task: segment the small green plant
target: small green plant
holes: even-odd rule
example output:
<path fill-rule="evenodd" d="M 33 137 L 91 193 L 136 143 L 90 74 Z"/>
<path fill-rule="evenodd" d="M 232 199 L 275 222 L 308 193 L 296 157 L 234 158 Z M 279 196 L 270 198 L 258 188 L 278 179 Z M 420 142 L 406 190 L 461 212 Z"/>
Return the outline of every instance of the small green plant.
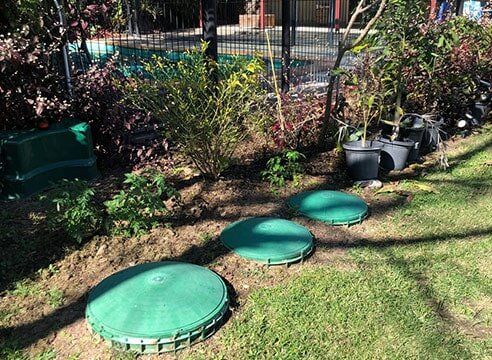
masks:
<path fill-rule="evenodd" d="M 213 232 L 207 232 L 200 234 L 200 238 L 203 243 L 207 243 L 213 240 L 215 236 Z"/>
<path fill-rule="evenodd" d="M 63 292 L 56 288 L 51 288 L 53 289 L 49 289 L 46 293 L 46 297 L 47 295 L 49 305 L 53 308 L 57 308 L 61 306 L 65 301 L 65 297 Z"/>
<path fill-rule="evenodd" d="M 42 198 L 47 198 L 52 205 L 49 209 L 47 215 L 47 223 L 51 230 L 55 231 L 61 228 L 65 231 L 68 236 L 79 243 L 99 230 L 101 225 L 101 214 L 94 202 L 95 193 L 93 189 L 84 181 L 79 180 L 69 181 L 64 180 L 53 192 Z"/>
<path fill-rule="evenodd" d="M 266 170 L 262 171 L 261 175 L 264 180 L 269 180 L 271 188 L 280 188 L 285 187 L 287 180 L 293 180 L 293 186 L 298 186 L 301 175 L 303 171 L 303 167 L 300 162 L 306 157 L 302 153 L 292 150 L 288 150 L 268 160 Z"/>
<path fill-rule="evenodd" d="M 14 304 L 13 306 L 7 309 L 0 310 L 0 327 L 4 327 L 8 326 L 9 322 L 13 318 L 20 312 L 20 308 L 16 305 Z"/>
<path fill-rule="evenodd" d="M 29 279 L 25 279 L 15 283 L 15 285 L 14 289 L 8 292 L 11 295 L 23 298 L 25 298 L 29 296 L 37 296 L 41 295 L 41 289 L 40 285 L 36 283 Z"/>
<path fill-rule="evenodd" d="M 50 277 L 58 273 L 59 273 L 60 269 L 54 264 L 49 264 L 47 268 L 43 269 L 39 269 L 36 273 L 42 277 L 46 277 L 44 278 Z"/>
<path fill-rule="evenodd" d="M 138 236 L 158 225 L 159 221 L 166 216 L 169 212 L 166 206 L 165 201 L 173 197 L 179 197 L 179 193 L 168 183 L 163 175 L 153 171 L 149 171 L 141 174 L 130 173 L 125 175 L 126 178 L 124 182 L 125 188 L 118 193 L 110 200 L 105 202 L 106 209 L 108 214 L 107 225 L 109 232 L 115 235 L 132 236 Z"/>

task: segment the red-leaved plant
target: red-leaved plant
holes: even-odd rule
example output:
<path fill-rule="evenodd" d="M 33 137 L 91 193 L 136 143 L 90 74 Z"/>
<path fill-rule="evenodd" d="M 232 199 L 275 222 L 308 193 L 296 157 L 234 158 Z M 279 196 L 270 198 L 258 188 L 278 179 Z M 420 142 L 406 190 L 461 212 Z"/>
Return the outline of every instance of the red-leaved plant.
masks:
<path fill-rule="evenodd" d="M 160 155 L 167 154 L 167 142 L 162 137 L 158 124 L 150 115 L 131 108 L 122 101 L 123 96 L 121 83 L 128 81 L 118 70 L 114 62 L 110 61 L 103 67 L 93 66 L 85 73 L 77 77 L 74 82 L 73 97 L 73 116 L 88 122 L 91 126 L 94 139 L 96 154 L 107 165 L 121 164 L 137 166 L 156 159 Z M 117 82 L 121 86 L 116 86 Z"/>
<path fill-rule="evenodd" d="M 58 65 L 59 53 L 59 44 L 55 42 L 47 42 L 31 32 L 27 24 L 18 32 L 12 34 L 0 35 L 0 130 L 13 130 L 33 128 L 45 121 L 55 122 L 60 120 L 70 107 L 63 84 Z"/>
<path fill-rule="evenodd" d="M 308 94 L 299 93 L 295 94 L 291 93 L 280 93 L 280 107 L 274 115 L 274 122 L 271 127 L 271 132 L 272 138 L 276 146 L 280 149 L 289 149 L 293 150 L 314 145 L 317 141 L 324 112 L 325 97 L 321 95 L 312 93 Z"/>

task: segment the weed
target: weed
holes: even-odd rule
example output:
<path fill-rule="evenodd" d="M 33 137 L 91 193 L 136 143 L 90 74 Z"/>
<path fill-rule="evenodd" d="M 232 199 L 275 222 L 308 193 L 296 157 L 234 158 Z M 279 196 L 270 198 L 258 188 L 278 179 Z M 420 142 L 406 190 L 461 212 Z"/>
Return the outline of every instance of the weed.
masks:
<path fill-rule="evenodd" d="M 57 356 L 56 351 L 53 349 L 49 348 L 42 351 L 41 353 L 37 354 L 34 358 L 34 360 L 55 360 Z"/>
<path fill-rule="evenodd" d="M 49 199 L 49 202 L 55 207 L 50 207 L 47 216 L 48 224 L 52 231 L 62 228 L 69 237 L 80 243 L 86 238 L 94 234 L 101 227 L 101 215 L 94 203 L 95 191 L 88 186 L 87 182 L 78 180 L 70 181 L 65 180 L 53 191 L 41 199 Z"/>
<path fill-rule="evenodd" d="M 261 172 L 262 179 L 269 181 L 272 189 L 285 187 L 287 180 L 292 180 L 292 187 L 298 187 L 303 169 L 301 162 L 305 157 L 302 153 L 292 150 L 284 152 L 277 156 L 271 158 L 267 163 L 267 169 Z"/>
<path fill-rule="evenodd" d="M 206 232 L 201 234 L 200 233 L 200 238 L 203 243 L 207 243 L 213 240 L 215 236 L 214 233 L 210 232 Z"/>
<path fill-rule="evenodd" d="M 53 289 L 49 289 L 46 293 L 46 297 L 47 295 L 49 305 L 53 308 L 57 308 L 61 306 L 65 301 L 65 299 L 63 291 L 61 291 L 55 288 L 51 288 Z"/>
<path fill-rule="evenodd" d="M 16 296 L 21 298 L 25 298 L 29 296 L 38 296 L 42 294 L 41 286 L 38 284 L 29 279 L 25 279 L 15 283 L 14 289 L 8 292 L 11 295 Z"/>
<path fill-rule="evenodd" d="M 166 200 L 179 197 L 179 193 L 169 184 L 163 175 L 153 171 L 149 171 L 140 175 L 132 173 L 126 174 L 126 178 L 124 182 L 125 189 L 121 191 L 110 200 L 105 202 L 108 215 L 107 227 L 110 232 L 115 235 L 132 236 L 138 236 L 158 225 L 160 221 L 168 215 L 168 210 L 165 203 Z"/>

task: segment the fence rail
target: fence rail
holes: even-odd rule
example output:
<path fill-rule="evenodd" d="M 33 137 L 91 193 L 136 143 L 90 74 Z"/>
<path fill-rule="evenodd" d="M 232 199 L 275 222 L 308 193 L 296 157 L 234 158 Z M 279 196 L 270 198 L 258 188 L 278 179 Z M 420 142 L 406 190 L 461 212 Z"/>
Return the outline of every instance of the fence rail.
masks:
<path fill-rule="evenodd" d="M 271 79 L 274 71 L 282 81 L 282 88 L 287 91 L 290 86 L 311 82 L 326 82 L 328 71 L 336 56 L 338 42 L 344 31 L 343 25 L 347 20 L 340 16 L 349 13 L 350 0 L 204 0 L 126 0 L 126 30 L 114 33 L 109 36 L 87 39 L 84 45 L 86 56 L 80 56 L 80 44 L 72 44 L 72 58 L 77 66 L 83 70 L 92 62 L 104 63 L 110 57 L 115 57 L 122 67 L 128 71 L 138 70 L 143 61 L 155 54 L 172 60 L 181 58 L 182 53 L 195 47 L 204 39 L 210 43 L 210 56 L 217 57 L 218 61 L 232 55 L 247 56 L 257 55 L 265 59 L 267 70 L 266 77 Z M 273 58 L 273 68 L 268 60 L 267 38 L 270 39 Z"/>

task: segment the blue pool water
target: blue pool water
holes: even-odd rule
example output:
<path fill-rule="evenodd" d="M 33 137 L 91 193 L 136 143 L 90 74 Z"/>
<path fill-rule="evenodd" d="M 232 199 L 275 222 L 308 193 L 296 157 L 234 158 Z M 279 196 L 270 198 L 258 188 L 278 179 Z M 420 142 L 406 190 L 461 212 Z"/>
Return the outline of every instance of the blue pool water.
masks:
<path fill-rule="evenodd" d="M 179 51 L 152 50 L 108 44 L 97 42 L 88 41 L 87 46 L 92 62 L 104 64 L 108 60 L 116 55 L 121 62 L 123 71 L 126 76 L 136 72 L 143 72 L 143 68 L 141 64 L 142 60 L 148 60 L 155 56 L 166 58 L 174 62 L 186 59 L 187 55 L 185 52 Z M 81 69 L 88 67 L 88 61 L 82 57 L 77 45 L 72 43 L 69 48 L 73 63 Z M 296 68 L 311 65 L 312 61 L 294 60 L 291 63 L 291 67 Z M 219 62 L 228 62 L 235 56 L 227 54 L 220 54 L 218 57 Z M 282 66 L 281 59 L 274 59 L 274 66 L 275 70 L 280 70 Z M 268 59 L 264 59 L 268 69 L 271 67 Z M 238 55 L 245 58 L 254 58 L 250 55 Z"/>

